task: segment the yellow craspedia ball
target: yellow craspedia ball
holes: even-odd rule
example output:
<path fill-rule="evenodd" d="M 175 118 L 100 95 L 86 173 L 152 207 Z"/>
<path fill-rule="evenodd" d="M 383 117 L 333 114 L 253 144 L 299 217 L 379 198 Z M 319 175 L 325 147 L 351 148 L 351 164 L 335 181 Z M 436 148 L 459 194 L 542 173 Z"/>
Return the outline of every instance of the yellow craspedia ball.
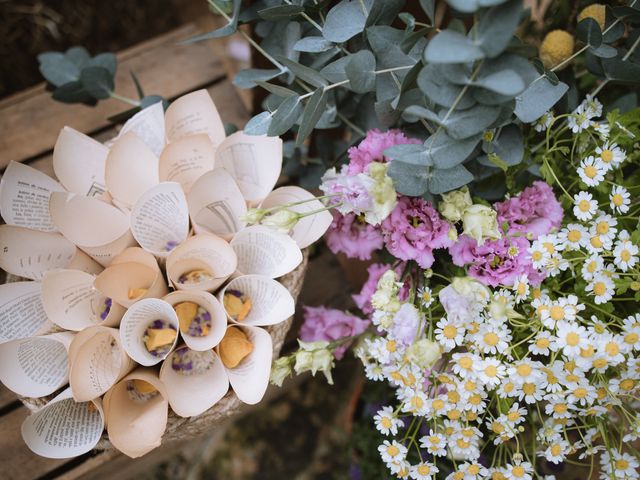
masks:
<path fill-rule="evenodd" d="M 573 54 L 574 46 L 574 39 L 572 35 L 566 31 L 562 30 L 555 30 L 548 33 L 543 40 L 539 50 L 539 56 L 545 67 L 549 69 L 559 64 L 568 58 Z"/>
<path fill-rule="evenodd" d="M 591 18 L 595 20 L 599 25 L 601 30 L 603 30 L 605 25 L 606 12 L 605 5 L 599 4 L 596 3 L 586 7 L 582 10 L 578 16 L 578 22 L 579 22 L 587 18 Z"/>

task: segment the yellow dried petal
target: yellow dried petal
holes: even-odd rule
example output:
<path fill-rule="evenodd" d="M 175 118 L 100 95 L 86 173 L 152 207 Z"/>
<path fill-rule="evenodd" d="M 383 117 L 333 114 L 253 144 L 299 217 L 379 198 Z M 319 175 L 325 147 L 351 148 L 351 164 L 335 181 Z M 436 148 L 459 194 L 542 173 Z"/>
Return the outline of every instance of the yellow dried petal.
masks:
<path fill-rule="evenodd" d="M 243 302 L 241 298 L 233 294 L 225 293 L 223 300 L 225 309 L 230 316 L 236 318 L 243 307 Z"/>
<path fill-rule="evenodd" d="M 579 14 L 577 19 L 578 23 L 583 20 L 587 18 L 592 18 L 598 23 L 601 30 L 604 30 L 605 25 L 606 13 L 605 5 L 599 4 L 596 3 L 586 7 Z"/>
<path fill-rule="evenodd" d="M 237 318 L 238 322 L 244 320 L 249 313 L 252 307 L 252 303 L 250 299 L 247 299 L 242 305 L 242 307 L 238 313 Z"/>
<path fill-rule="evenodd" d="M 138 298 L 146 294 L 148 290 L 149 289 L 141 288 L 130 288 L 128 291 L 128 298 L 131 300 Z"/>
<path fill-rule="evenodd" d="M 177 332 L 173 329 L 169 328 L 165 328 L 161 329 L 147 329 L 147 337 L 145 341 L 145 344 L 148 351 L 152 351 L 166 345 L 172 344 L 177 336 Z"/>
<path fill-rule="evenodd" d="M 564 30 L 555 30 L 548 33 L 543 40 L 539 50 L 539 56 L 545 67 L 549 69 L 557 66 L 570 57 L 573 53 L 575 41 L 572 35 Z"/>
<path fill-rule="evenodd" d="M 144 395 L 145 394 L 149 394 L 154 392 L 158 390 L 150 383 L 146 381 L 138 379 L 133 379 L 135 380 L 132 380 L 134 388 L 135 388 L 137 392 Z"/>
<path fill-rule="evenodd" d="M 184 332 L 188 331 L 191 323 L 197 315 L 198 309 L 198 304 L 191 302 L 182 302 L 175 305 L 174 308 L 179 320 L 180 330 Z"/>
<path fill-rule="evenodd" d="M 219 352 L 221 360 L 226 368 L 234 368 L 240 364 L 253 350 L 253 345 L 242 330 L 238 328 L 229 328 L 219 347 Z"/>

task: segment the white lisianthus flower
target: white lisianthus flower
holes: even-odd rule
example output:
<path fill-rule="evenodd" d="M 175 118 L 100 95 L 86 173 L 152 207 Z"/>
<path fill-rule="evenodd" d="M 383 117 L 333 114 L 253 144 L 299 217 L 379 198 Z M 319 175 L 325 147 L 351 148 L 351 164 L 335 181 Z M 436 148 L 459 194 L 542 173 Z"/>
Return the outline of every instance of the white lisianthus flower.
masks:
<path fill-rule="evenodd" d="M 286 209 L 281 209 L 272 214 L 265 216 L 259 223 L 263 225 L 277 230 L 283 233 L 289 233 L 294 228 L 301 216 L 299 213 Z"/>
<path fill-rule="evenodd" d="M 392 179 L 387 175 L 388 165 L 378 162 L 372 162 L 368 167 L 368 173 L 373 182 L 369 191 L 372 201 L 372 208 L 365 212 L 365 219 L 367 223 L 374 225 L 380 224 L 393 210 L 397 203 L 397 194 L 394 187 Z"/>
<path fill-rule="evenodd" d="M 323 372 L 329 384 L 333 384 L 333 380 L 331 374 L 331 370 L 334 365 L 334 357 L 332 353 L 328 348 L 330 342 L 324 341 L 305 342 L 298 339 L 300 350 L 295 353 L 295 362 L 294 369 L 297 375 L 310 370 L 313 376 L 319 371 Z"/>
<path fill-rule="evenodd" d="M 439 204 L 438 209 L 444 218 L 454 223 L 459 222 L 463 217 L 465 210 L 473 205 L 473 203 L 467 186 L 465 186 L 460 189 L 447 193 L 442 193 L 442 200 Z"/>
<path fill-rule="evenodd" d="M 281 387 L 283 382 L 285 378 L 289 376 L 292 372 L 290 359 L 287 357 L 281 357 L 273 363 L 270 375 L 270 382 L 276 386 Z"/>
<path fill-rule="evenodd" d="M 375 309 L 393 313 L 399 310 L 400 306 L 400 303 L 398 298 L 399 286 L 396 280 L 396 273 L 392 270 L 387 270 L 380 278 L 378 282 L 376 292 L 372 295 L 371 302 L 372 305 Z"/>
<path fill-rule="evenodd" d="M 407 349 L 406 354 L 410 362 L 424 369 L 430 368 L 441 358 L 442 354 L 441 348 L 439 344 L 428 339 L 424 338 L 414 343 L 412 346 Z"/>
<path fill-rule="evenodd" d="M 497 221 L 497 212 L 491 208 L 487 206 L 479 204 L 473 204 L 465 210 L 462 218 L 463 224 L 463 233 L 475 239 L 481 246 L 486 239 L 498 239 L 502 237 Z"/>

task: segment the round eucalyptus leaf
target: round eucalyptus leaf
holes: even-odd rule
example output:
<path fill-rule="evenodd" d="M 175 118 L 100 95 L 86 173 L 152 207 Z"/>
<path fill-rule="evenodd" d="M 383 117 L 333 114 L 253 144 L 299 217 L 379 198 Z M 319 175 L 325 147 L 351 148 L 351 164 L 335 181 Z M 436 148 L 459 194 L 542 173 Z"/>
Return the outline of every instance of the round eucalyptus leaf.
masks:
<path fill-rule="evenodd" d="M 80 81 L 85 89 L 90 95 L 99 100 L 109 98 L 114 88 L 114 80 L 113 76 L 109 70 L 103 67 L 95 66 L 91 66 L 83 69 L 80 74 Z"/>

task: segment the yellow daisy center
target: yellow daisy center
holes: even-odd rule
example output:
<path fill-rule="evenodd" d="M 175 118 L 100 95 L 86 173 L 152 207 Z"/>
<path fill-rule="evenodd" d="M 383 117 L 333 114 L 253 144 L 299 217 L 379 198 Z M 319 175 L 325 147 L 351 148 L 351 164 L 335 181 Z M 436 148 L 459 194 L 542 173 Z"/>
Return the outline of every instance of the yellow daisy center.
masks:
<path fill-rule="evenodd" d="M 485 367 L 484 372 L 488 377 L 495 377 L 497 374 L 497 367 L 493 365 L 488 365 L 490 366 Z"/>
<path fill-rule="evenodd" d="M 448 325 L 444 327 L 443 331 L 443 335 L 448 339 L 453 339 L 456 337 L 457 333 L 457 329 L 456 327 L 451 325 Z"/>
<path fill-rule="evenodd" d="M 620 257 L 624 262 L 628 262 L 631 258 L 631 254 L 629 250 L 625 249 L 620 253 Z"/>
<path fill-rule="evenodd" d="M 600 156 L 601 160 L 606 163 L 610 163 L 613 159 L 613 153 L 611 150 L 607 149 L 603 150 Z"/>
<path fill-rule="evenodd" d="M 575 332 L 570 332 L 566 335 L 565 339 L 567 343 L 567 345 L 572 346 L 576 346 L 579 344 L 580 340 L 580 336 Z"/>
<path fill-rule="evenodd" d="M 609 224 L 605 221 L 601 221 L 597 223 L 596 230 L 599 235 L 600 234 L 606 234 L 609 230 Z"/>
<path fill-rule="evenodd" d="M 496 346 L 499 341 L 499 336 L 495 333 L 493 332 L 489 332 L 485 334 L 483 338 L 485 343 L 489 346 Z"/>
<path fill-rule="evenodd" d="M 615 206 L 619 207 L 623 205 L 624 203 L 624 199 L 622 195 L 618 194 L 614 194 L 612 197 L 612 201 Z"/>
<path fill-rule="evenodd" d="M 572 242 L 575 243 L 575 242 L 579 242 L 581 238 L 581 232 L 578 230 L 570 230 L 567 235 L 567 239 Z"/>
<path fill-rule="evenodd" d="M 590 209 L 591 205 L 589 201 L 585 199 L 584 199 L 579 202 L 578 207 L 582 212 L 588 212 Z"/>
<path fill-rule="evenodd" d="M 550 308 L 550 315 L 553 320 L 558 321 L 563 319 L 565 315 L 564 309 L 561 307 L 556 305 Z"/>
<path fill-rule="evenodd" d="M 591 165 L 588 165 L 584 167 L 584 172 L 587 177 L 591 179 L 595 178 L 597 175 L 598 171 L 595 167 Z"/>

